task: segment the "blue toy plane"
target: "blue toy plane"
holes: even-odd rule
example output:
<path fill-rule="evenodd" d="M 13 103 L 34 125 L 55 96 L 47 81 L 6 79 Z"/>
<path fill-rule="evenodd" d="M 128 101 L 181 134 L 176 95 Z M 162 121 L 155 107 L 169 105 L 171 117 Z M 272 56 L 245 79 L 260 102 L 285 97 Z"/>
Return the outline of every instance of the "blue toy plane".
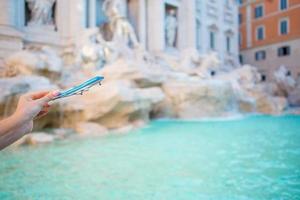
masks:
<path fill-rule="evenodd" d="M 84 92 L 89 90 L 89 89 L 97 84 L 101 85 L 101 81 L 105 78 L 101 76 L 97 76 L 77 86 L 71 88 L 67 90 L 60 92 L 58 96 L 53 99 L 54 100 L 71 96 L 76 95 L 82 95 L 83 93 Z"/>

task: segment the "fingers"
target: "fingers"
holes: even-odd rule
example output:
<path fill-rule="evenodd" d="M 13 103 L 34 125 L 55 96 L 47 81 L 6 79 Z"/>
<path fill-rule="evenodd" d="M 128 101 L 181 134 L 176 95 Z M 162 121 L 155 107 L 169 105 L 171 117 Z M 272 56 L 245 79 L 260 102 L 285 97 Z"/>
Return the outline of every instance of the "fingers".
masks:
<path fill-rule="evenodd" d="M 31 93 L 30 95 L 32 99 L 32 100 L 36 100 L 41 98 L 45 96 L 51 92 L 48 91 L 40 91 L 42 92 Z"/>
<path fill-rule="evenodd" d="M 43 104 L 44 109 L 46 107 L 50 107 L 51 105 L 50 106 L 49 102 L 45 102 L 47 103 Z"/>
<path fill-rule="evenodd" d="M 46 110 L 48 111 L 44 110 L 46 111 L 42 111 L 34 118 L 37 119 L 42 118 L 44 116 L 50 111 Z"/>
<path fill-rule="evenodd" d="M 48 95 L 52 94 L 56 96 L 56 94 L 57 96 L 59 92 L 57 91 L 52 91 L 52 92 L 48 90 L 46 91 L 33 92 L 22 95 L 22 97 L 29 98 L 33 100 L 37 100 L 42 98 Z"/>
<path fill-rule="evenodd" d="M 22 97 L 29 100 L 36 100 L 43 97 L 43 96 L 47 95 L 50 91 L 40 91 L 38 92 L 32 92 L 24 94 L 20 97 Z"/>
<path fill-rule="evenodd" d="M 35 119 L 36 119 L 40 118 L 44 116 L 49 112 L 50 106 L 48 105 L 44 105 L 43 108 L 38 114 Z"/>
<path fill-rule="evenodd" d="M 51 107 L 47 102 L 45 105 L 44 103 L 42 110 L 49 109 Z"/>
<path fill-rule="evenodd" d="M 50 101 L 60 93 L 56 91 L 54 92 L 48 92 L 48 93 L 37 100 L 41 105 L 46 105 L 44 104 L 48 105 L 49 100 Z"/>
<path fill-rule="evenodd" d="M 49 112 L 50 108 L 50 106 L 43 106 L 42 110 L 39 112 Z"/>

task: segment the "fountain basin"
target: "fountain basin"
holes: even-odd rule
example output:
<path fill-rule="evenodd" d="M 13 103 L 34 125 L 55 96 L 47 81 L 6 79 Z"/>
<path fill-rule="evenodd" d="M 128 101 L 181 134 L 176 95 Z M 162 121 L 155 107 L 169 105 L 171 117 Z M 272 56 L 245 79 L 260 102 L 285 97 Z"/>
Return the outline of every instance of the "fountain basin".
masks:
<path fill-rule="evenodd" d="M 263 116 L 254 116 L 249 118 L 219 121 L 176 121 L 168 120 L 152 122 L 146 127 L 126 135 L 114 135 L 103 138 L 79 139 L 81 140 L 71 139 L 59 141 L 45 146 L 26 147 L 0 152 L 0 199 L 53 199 L 143 199 L 219 199 L 297 199 L 300 194 L 300 117 L 294 116 L 275 117 Z"/>

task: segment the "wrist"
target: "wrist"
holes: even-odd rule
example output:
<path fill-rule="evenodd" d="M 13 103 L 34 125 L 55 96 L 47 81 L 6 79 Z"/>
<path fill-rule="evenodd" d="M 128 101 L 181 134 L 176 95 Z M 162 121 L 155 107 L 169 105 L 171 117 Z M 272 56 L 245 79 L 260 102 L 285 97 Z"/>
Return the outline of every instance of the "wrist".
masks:
<path fill-rule="evenodd" d="M 33 127 L 33 123 L 32 119 L 28 117 L 29 116 L 20 112 L 16 112 L 10 117 L 12 117 L 12 121 L 15 123 L 15 127 L 18 127 L 20 133 L 21 131 L 23 135 L 27 134 L 27 133 L 31 132 L 31 131 Z"/>
<path fill-rule="evenodd" d="M 26 115 L 19 112 L 15 112 L 11 117 L 12 119 L 16 124 L 18 126 L 22 125 L 30 121 L 30 118 L 29 120 L 27 116 L 26 118 Z"/>

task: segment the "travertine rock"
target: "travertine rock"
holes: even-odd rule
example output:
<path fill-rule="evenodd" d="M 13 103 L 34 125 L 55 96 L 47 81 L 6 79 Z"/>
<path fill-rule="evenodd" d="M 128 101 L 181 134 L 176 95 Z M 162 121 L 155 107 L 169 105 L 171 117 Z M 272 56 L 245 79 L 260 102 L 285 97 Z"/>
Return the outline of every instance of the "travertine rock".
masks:
<path fill-rule="evenodd" d="M 48 115 L 35 123 L 37 130 L 46 127 L 57 127 L 72 128 L 82 135 L 106 135 L 108 129 L 112 129 L 116 132 L 127 132 L 148 122 L 150 118 L 181 118 L 188 119 L 210 117 L 223 117 L 239 113 L 245 114 L 249 113 L 280 114 L 287 109 L 287 99 L 275 96 L 279 83 L 267 84 L 261 82 L 261 77 L 256 68 L 247 65 L 228 72 L 221 67 L 217 55 L 200 58 L 195 51 L 187 51 L 177 57 L 173 55 L 161 55 L 159 59 L 151 56 L 151 62 L 144 58 L 143 52 L 136 59 L 133 51 L 130 59 L 122 56 L 113 62 L 108 64 L 103 69 L 89 68 L 83 68 L 76 65 L 65 66 L 63 73 L 58 56 L 50 49 L 43 49 L 28 50 L 17 53 L 7 60 L 8 66 L 14 67 L 22 74 L 42 74 L 48 76 L 57 73 L 63 75 L 57 83 L 64 89 L 68 88 L 96 75 L 103 75 L 105 79 L 100 87 L 94 87 L 82 96 L 76 96 L 58 100 L 54 103 L 54 107 Z M 18 94 L 38 90 L 52 90 L 58 88 L 46 78 L 32 75 L 0 79 L 0 110 L 3 116 L 8 116 L 8 108 L 14 108 Z M 289 101 L 291 105 L 300 105 L 299 94 L 295 90 L 295 97 L 290 92 Z M 59 135 L 53 134 L 58 138 L 64 138 L 65 134 Z M 92 61 L 99 62 L 98 57 Z M 43 74 L 46 69 L 49 73 Z"/>
<path fill-rule="evenodd" d="M 258 84 L 261 82 L 261 75 L 260 75 L 255 67 L 249 65 L 245 65 L 241 67 L 231 71 L 232 72 L 224 73 L 222 74 L 217 77 L 216 78 L 216 79 L 220 79 L 230 81 L 236 89 L 237 88 L 238 88 L 245 91 L 250 90 L 252 90 Z"/>
<path fill-rule="evenodd" d="M 62 139 L 66 138 L 75 132 L 74 131 L 73 129 L 65 128 L 54 128 L 51 130 L 51 134 L 54 135 L 55 139 Z"/>
<path fill-rule="evenodd" d="M 25 142 L 25 144 L 32 145 L 45 144 L 50 143 L 54 141 L 54 136 L 43 132 L 35 132 L 37 133 L 32 133 L 25 136 L 26 137 Z"/>
<path fill-rule="evenodd" d="M 141 89 L 132 87 L 133 85 L 128 81 L 111 81 L 106 83 L 105 83 L 100 87 L 94 87 L 91 91 L 80 97 L 72 97 L 66 100 L 66 102 L 62 102 L 62 109 L 66 112 L 76 109 L 79 109 L 83 116 L 84 120 L 90 120 L 96 122 L 98 122 L 108 128 L 116 128 L 121 127 L 137 120 L 148 121 L 150 113 L 154 106 L 156 104 L 164 99 L 164 95 L 160 88 L 149 88 Z"/>
<path fill-rule="evenodd" d="M 247 97 L 239 98 L 237 101 L 238 107 L 238 111 L 242 113 L 243 114 L 251 113 L 255 113 L 256 111 L 256 100 L 253 98 L 249 96 Z"/>
<path fill-rule="evenodd" d="M 256 109 L 258 113 L 268 114 L 273 115 L 277 115 L 281 114 L 286 110 L 287 106 L 287 102 L 286 98 L 282 97 L 276 97 L 264 96 L 260 96 L 256 98 L 257 104 Z"/>
<path fill-rule="evenodd" d="M 15 53 L 8 57 L 5 61 L 6 67 L 10 72 L 10 76 L 19 75 L 29 75 L 36 74 L 46 76 L 54 79 L 58 78 L 62 70 L 63 65 L 62 60 L 59 56 L 54 50 L 49 47 L 44 47 L 24 50 Z"/>
<path fill-rule="evenodd" d="M 193 71 L 196 71 L 195 68 L 199 67 L 201 63 L 201 58 L 197 50 L 195 49 L 185 49 L 187 50 L 183 50 L 180 55 L 179 65 L 178 68 L 181 69 L 179 70 L 190 74 L 195 72 Z"/>
<path fill-rule="evenodd" d="M 83 123 L 79 123 L 76 128 L 76 133 L 77 131 L 80 135 L 87 136 L 103 136 L 108 134 L 108 129 L 103 126 L 97 123 L 89 122 L 81 122 Z"/>
<path fill-rule="evenodd" d="M 168 82 L 163 85 L 163 90 L 170 100 L 172 105 L 172 110 L 174 110 L 178 118 L 190 118 L 213 117 L 218 117 L 224 115 L 229 112 L 235 109 L 235 101 L 236 101 L 233 89 L 228 81 L 213 80 L 201 81 L 176 81 Z"/>
<path fill-rule="evenodd" d="M 300 86 L 298 86 L 298 87 L 289 93 L 288 99 L 289 105 L 296 107 L 296 106 L 299 107 L 300 105 Z"/>
<path fill-rule="evenodd" d="M 129 125 L 124 126 L 120 128 L 114 129 L 112 130 L 112 134 L 125 134 L 129 133 L 129 132 L 134 130 L 135 127 L 133 125 L 129 124 Z"/>
<path fill-rule="evenodd" d="M 290 93 L 294 90 L 296 86 L 296 82 L 293 78 L 293 77 L 289 75 L 289 72 L 285 66 L 280 66 L 280 68 L 276 71 L 274 72 L 274 76 L 275 82 L 277 86 L 276 95 L 287 97 L 288 97 Z"/>
<path fill-rule="evenodd" d="M 197 67 L 194 71 L 200 78 L 205 79 L 210 78 L 216 74 L 221 70 L 220 61 L 217 54 L 213 53 L 212 54 L 206 55 L 201 58 L 201 62 L 200 66 Z"/>
<path fill-rule="evenodd" d="M 105 78 L 106 76 L 106 80 L 118 80 L 122 79 L 125 80 L 129 80 L 135 82 L 138 86 L 143 88 L 150 87 L 160 86 L 162 83 L 166 81 L 166 77 L 168 72 L 162 69 L 157 66 L 148 66 L 144 63 L 137 62 L 137 63 L 123 59 L 118 59 L 117 61 L 112 64 L 108 65 L 99 72 L 102 74 Z"/>

